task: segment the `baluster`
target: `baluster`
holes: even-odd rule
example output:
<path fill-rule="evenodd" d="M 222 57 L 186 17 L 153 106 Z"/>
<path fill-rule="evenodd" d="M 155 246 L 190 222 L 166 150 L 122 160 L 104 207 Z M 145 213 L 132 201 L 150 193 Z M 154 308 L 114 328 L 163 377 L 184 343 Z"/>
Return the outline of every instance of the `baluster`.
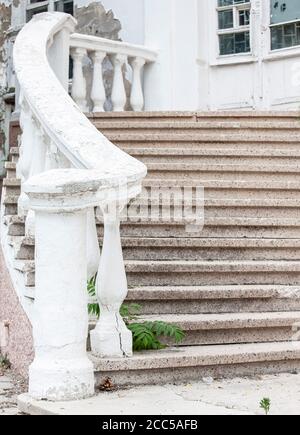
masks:
<path fill-rule="evenodd" d="M 101 314 L 96 327 L 91 333 L 91 340 L 92 352 L 96 355 L 102 357 L 127 357 L 132 355 L 132 334 L 127 328 L 120 314 L 120 308 L 127 295 L 127 282 L 121 244 L 120 231 L 120 220 L 119 213 L 111 209 L 114 207 L 102 207 L 104 219 L 104 236 L 102 252 L 96 285 Z"/>
<path fill-rule="evenodd" d="M 76 48 L 71 51 L 71 55 L 74 63 L 73 68 L 73 77 L 72 90 L 71 94 L 73 99 L 83 112 L 87 112 L 86 88 L 86 82 L 83 71 L 83 59 L 87 54 L 87 50 L 82 48 Z"/>
<path fill-rule="evenodd" d="M 142 73 L 142 69 L 145 64 L 145 59 L 137 57 L 130 60 L 130 64 L 133 70 L 133 74 L 131 94 L 130 101 L 132 109 L 136 112 L 142 111 L 144 107 L 144 96 L 143 92 L 141 75 Z"/>
<path fill-rule="evenodd" d="M 99 265 L 100 259 L 100 251 L 98 239 L 94 208 L 92 208 L 87 211 L 87 276 L 89 280 L 97 273 Z"/>
<path fill-rule="evenodd" d="M 93 80 L 92 84 L 91 97 L 93 104 L 93 112 L 104 112 L 104 104 L 106 99 L 106 95 L 104 86 L 103 77 L 103 70 L 102 65 L 103 61 L 106 56 L 106 52 L 100 51 L 95 51 L 91 56 L 93 63 Z"/>
<path fill-rule="evenodd" d="M 126 94 L 123 75 L 123 66 L 127 60 L 127 56 L 118 54 L 112 56 L 112 61 L 114 68 L 114 77 L 113 82 L 112 93 L 111 97 L 114 111 L 124 111 L 127 99 Z"/>
<path fill-rule="evenodd" d="M 33 139 L 33 151 L 32 158 L 29 175 L 29 178 L 45 171 L 46 163 L 47 146 L 46 142 L 46 138 L 43 130 L 39 124 L 34 120 L 33 123 L 35 127 L 35 135 Z M 31 237 L 35 237 L 35 212 L 30 208 L 26 216 L 25 225 L 25 232 L 26 236 Z"/>
<path fill-rule="evenodd" d="M 33 118 L 30 112 L 29 108 L 25 102 L 22 102 L 21 107 L 20 120 L 20 124 L 22 131 L 20 150 L 20 155 L 16 170 L 17 177 L 21 179 L 22 184 L 27 180 L 29 176 L 33 152 L 34 142 L 34 127 Z M 18 200 L 18 212 L 19 216 L 25 216 L 28 211 L 28 197 L 23 191 L 21 186 L 21 194 Z"/>

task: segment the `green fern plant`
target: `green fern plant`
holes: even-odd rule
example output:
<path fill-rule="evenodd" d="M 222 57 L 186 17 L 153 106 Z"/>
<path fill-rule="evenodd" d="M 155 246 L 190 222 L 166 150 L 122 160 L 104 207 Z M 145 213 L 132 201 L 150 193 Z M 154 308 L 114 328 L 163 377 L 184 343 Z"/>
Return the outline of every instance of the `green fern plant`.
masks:
<path fill-rule="evenodd" d="M 160 341 L 160 337 L 167 337 L 173 339 L 174 343 L 179 344 L 184 339 L 185 335 L 184 331 L 178 326 L 161 321 L 145 322 L 133 322 L 133 320 L 137 320 L 141 310 L 141 306 L 138 304 L 123 304 L 120 310 L 121 315 L 128 328 L 132 332 L 133 340 L 133 351 L 152 350 L 159 350 L 168 347 Z M 95 287 L 96 283 L 96 276 L 88 282 L 87 290 L 90 297 L 95 299 L 96 293 Z M 93 302 L 94 303 L 89 303 L 88 308 L 89 314 L 99 317 L 100 315 L 100 308 L 98 304 Z"/>
<path fill-rule="evenodd" d="M 271 400 L 269 398 L 265 398 L 261 400 L 260 404 L 260 408 L 264 410 L 264 411 L 267 416 L 270 412 L 271 408 Z"/>

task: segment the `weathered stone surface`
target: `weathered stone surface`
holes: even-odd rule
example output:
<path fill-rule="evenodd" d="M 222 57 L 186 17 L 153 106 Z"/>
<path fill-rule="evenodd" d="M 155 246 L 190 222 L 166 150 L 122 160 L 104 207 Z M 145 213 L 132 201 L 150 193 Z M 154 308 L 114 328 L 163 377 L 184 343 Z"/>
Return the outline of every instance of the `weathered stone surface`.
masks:
<path fill-rule="evenodd" d="M 282 374 L 277 376 L 271 375 L 248 378 L 238 378 L 216 381 L 212 379 L 204 379 L 178 385 L 149 386 L 137 387 L 128 390 L 102 393 L 95 397 L 84 401 L 64 403 L 39 402 L 31 400 L 26 396 L 22 396 L 19 401 L 20 410 L 36 415 L 152 415 L 263 415 L 264 411 L 260 407 L 260 401 L 265 397 L 271 400 L 270 415 L 299 415 L 300 401 L 299 387 L 300 375 Z"/>
<path fill-rule="evenodd" d="M 106 11 L 102 4 L 99 2 L 92 2 L 87 6 L 79 7 L 75 7 L 75 17 L 78 22 L 76 29 L 76 32 L 100 37 L 120 41 L 119 33 L 121 29 L 121 24 L 119 20 L 115 18 L 112 10 Z M 112 110 L 111 94 L 112 90 L 113 74 L 113 67 L 110 59 L 106 57 L 103 63 L 103 77 L 107 100 L 105 103 L 105 110 Z M 93 73 L 91 60 L 86 57 L 84 69 L 84 72 L 87 84 L 87 95 L 90 95 L 92 84 L 92 73 Z M 125 79 L 127 98 L 129 101 L 130 87 L 130 83 Z M 92 108 L 92 103 L 90 99 L 88 102 L 89 107 Z M 126 75 L 126 69 L 124 69 L 124 79 Z"/>
<path fill-rule="evenodd" d="M 33 346 L 31 326 L 29 321 L 21 306 L 20 302 L 11 282 L 1 250 L 0 251 L 0 324 L 2 327 L 7 329 L 7 341 L 2 337 L 0 348 L 2 354 L 7 354 L 14 369 L 24 377 L 28 377 L 28 368 L 33 358 Z"/>

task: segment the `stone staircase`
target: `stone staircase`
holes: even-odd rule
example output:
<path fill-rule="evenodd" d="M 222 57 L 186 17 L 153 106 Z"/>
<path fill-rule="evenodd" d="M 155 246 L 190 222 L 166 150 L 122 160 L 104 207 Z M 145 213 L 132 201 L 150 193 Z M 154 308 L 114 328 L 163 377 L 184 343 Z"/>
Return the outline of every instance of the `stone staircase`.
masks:
<path fill-rule="evenodd" d="M 166 187 L 205 186 L 205 224 L 202 231 L 187 233 L 185 225 L 174 221 L 123 222 L 122 227 L 122 242 L 129 287 L 128 301 L 138 303 L 142 306 L 143 319 L 167 320 L 181 326 L 187 334 L 182 346 L 163 351 L 136 353 L 132 359 L 98 359 L 93 357 L 98 383 L 110 376 L 118 385 L 182 381 L 207 376 L 213 377 L 300 370 L 299 326 L 300 313 L 300 119 L 297 113 L 172 113 L 124 113 L 93 114 L 90 118 L 98 129 L 123 150 L 145 163 L 149 172 L 144 184 L 145 192 L 154 186 Z M 14 249 L 15 269 L 23 274 L 27 299 L 34 302 L 34 238 L 26 236 L 24 219 L 17 216 L 17 202 L 20 192 L 20 181 L 15 178 L 19 149 L 12 146 L 10 161 L 6 163 L 7 175 L 3 182 L 3 212 L 9 243 Z M 101 245 L 103 231 L 101 219 L 97 220 L 99 239 Z M 147 204 L 148 199 L 142 195 L 138 200 L 140 204 Z"/>

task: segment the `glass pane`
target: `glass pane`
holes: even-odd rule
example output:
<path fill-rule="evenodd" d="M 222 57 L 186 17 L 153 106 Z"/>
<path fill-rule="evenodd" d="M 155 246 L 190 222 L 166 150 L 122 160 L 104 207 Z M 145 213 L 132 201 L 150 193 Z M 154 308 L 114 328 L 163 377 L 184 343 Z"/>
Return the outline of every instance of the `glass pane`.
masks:
<path fill-rule="evenodd" d="M 290 21 L 295 21 L 300 19 L 300 0 L 271 0 L 271 24 L 275 24 L 282 23 Z"/>
<path fill-rule="evenodd" d="M 73 15 L 74 9 L 74 2 L 69 0 L 60 0 L 55 2 L 55 10 L 58 11 L 67 13 Z"/>
<path fill-rule="evenodd" d="M 300 22 L 296 23 L 292 23 L 274 27 L 271 28 L 271 49 L 273 50 L 291 47 L 295 46 L 300 45 Z"/>
<path fill-rule="evenodd" d="M 249 3 L 251 1 L 249 0 L 218 0 L 218 6 L 221 7 L 234 5 L 239 4 Z"/>
<path fill-rule="evenodd" d="M 250 11 L 248 8 L 247 10 L 243 10 L 239 11 L 239 26 L 245 26 L 250 24 Z"/>
<path fill-rule="evenodd" d="M 219 24 L 219 29 L 226 29 L 233 28 L 233 11 L 231 8 L 230 10 L 220 11 L 218 12 Z"/>
<path fill-rule="evenodd" d="M 250 35 L 249 31 L 245 32 L 242 32 L 230 34 L 223 35 L 219 35 L 220 55 L 226 55 L 250 52 Z"/>

